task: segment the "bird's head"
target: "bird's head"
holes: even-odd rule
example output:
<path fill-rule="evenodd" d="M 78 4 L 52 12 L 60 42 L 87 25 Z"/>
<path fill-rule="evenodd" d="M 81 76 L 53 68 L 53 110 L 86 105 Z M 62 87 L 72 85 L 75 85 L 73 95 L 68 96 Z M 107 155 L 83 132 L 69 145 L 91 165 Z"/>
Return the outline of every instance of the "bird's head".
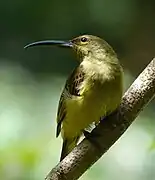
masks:
<path fill-rule="evenodd" d="M 61 47 L 68 47 L 73 49 L 76 53 L 80 60 L 81 60 L 85 57 L 91 56 L 104 59 L 102 57 L 110 54 L 111 55 L 115 55 L 115 53 L 111 47 L 107 42 L 100 38 L 96 36 L 90 35 L 84 35 L 80 36 L 68 41 L 50 40 L 40 41 L 29 44 L 25 46 L 25 48 L 34 47 L 32 46 L 47 45 L 53 45 Z"/>

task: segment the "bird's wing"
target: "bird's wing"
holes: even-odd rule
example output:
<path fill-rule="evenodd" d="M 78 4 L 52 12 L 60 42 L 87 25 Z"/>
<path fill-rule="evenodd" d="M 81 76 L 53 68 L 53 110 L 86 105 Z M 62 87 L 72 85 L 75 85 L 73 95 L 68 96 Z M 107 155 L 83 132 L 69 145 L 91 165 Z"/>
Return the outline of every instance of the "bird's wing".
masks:
<path fill-rule="evenodd" d="M 59 133 L 60 135 L 62 121 L 63 121 L 66 115 L 66 111 L 67 111 L 65 102 L 66 98 L 73 98 L 71 97 L 75 96 L 73 97 L 80 96 L 80 90 L 79 88 L 81 84 L 83 81 L 84 77 L 84 73 L 82 67 L 83 66 L 78 66 L 80 67 L 75 68 L 67 80 L 66 83 L 65 87 L 60 98 L 58 109 L 57 118 L 57 126 L 56 137 L 58 137 Z"/>

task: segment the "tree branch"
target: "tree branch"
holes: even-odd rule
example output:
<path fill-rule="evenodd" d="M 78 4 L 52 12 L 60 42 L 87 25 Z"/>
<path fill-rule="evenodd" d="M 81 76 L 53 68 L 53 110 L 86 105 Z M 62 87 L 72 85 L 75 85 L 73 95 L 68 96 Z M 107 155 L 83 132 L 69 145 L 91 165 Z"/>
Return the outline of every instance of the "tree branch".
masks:
<path fill-rule="evenodd" d="M 146 106 L 148 102 L 152 99 L 155 93 L 155 57 L 150 63 L 134 82 L 122 98 L 122 102 L 119 108 L 116 112 L 102 120 L 100 124 L 93 130 L 89 138 L 85 138 L 69 155 L 54 168 L 50 172 L 47 176 L 45 180 L 76 180 L 106 152 L 118 139 L 126 130 L 134 120 L 142 109 Z"/>

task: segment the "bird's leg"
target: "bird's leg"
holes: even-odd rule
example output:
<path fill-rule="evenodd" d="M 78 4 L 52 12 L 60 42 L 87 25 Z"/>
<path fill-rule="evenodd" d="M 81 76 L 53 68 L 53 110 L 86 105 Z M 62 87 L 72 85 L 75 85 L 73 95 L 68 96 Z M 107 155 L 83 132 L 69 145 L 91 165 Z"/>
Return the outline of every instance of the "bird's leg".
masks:
<path fill-rule="evenodd" d="M 93 133 L 86 131 L 88 130 L 84 130 L 83 133 L 86 139 L 90 142 L 100 151 L 102 151 L 102 147 L 100 143 L 98 142 L 98 138 L 102 137 L 101 136 L 101 134 L 100 133 L 96 133 L 96 131 L 91 132 Z M 105 117 L 100 117 L 100 121 L 96 123 L 95 121 L 95 127 L 98 126 L 99 123 L 105 119 Z"/>
<path fill-rule="evenodd" d="M 89 138 L 91 135 L 91 133 L 86 130 L 84 130 L 83 133 L 85 137 L 85 138 L 89 139 Z"/>
<path fill-rule="evenodd" d="M 92 133 L 85 130 L 84 129 L 83 133 L 85 137 L 101 154 L 102 150 L 102 147 L 100 143 L 99 143 L 97 139 L 99 139 L 97 137 L 101 136 L 98 134 L 93 133 L 95 132 Z"/>
<path fill-rule="evenodd" d="M 86 130 L 84 130 L 83 133 L 86 139 L 91 143 L 100 151 L 101 151 L 101 147 L 97 141 L 97 140 L 100 135 L 101 134 L 93 133 L 95 132 L 92 133 Z"/>
<path fill-rule="evenodd" d="M 85 137 L 85 138 L 90 139 L 91 137 L 91 139 L 101 136 L 100 134 L 93 131 L 93 133 L 90 132 L 86 130 L 84 130 L 83 133 Z"/>
<path fill-rule="evenodd" d="M 86 130 L 83 131 L 84 136 L 88 139 L 92 136 L 91 132 L 90 132 Z M 96 122 L 94 123 L 95 127 L 99 125 L 98 124 L 102 121 L 100 120 L 104 120 L 105 117 L 100 117 L 100 118 L 99 122 Z M 95 133 L 93 131 L 93 137 L 99 137 L 100 135 L 101 134 Z"/>

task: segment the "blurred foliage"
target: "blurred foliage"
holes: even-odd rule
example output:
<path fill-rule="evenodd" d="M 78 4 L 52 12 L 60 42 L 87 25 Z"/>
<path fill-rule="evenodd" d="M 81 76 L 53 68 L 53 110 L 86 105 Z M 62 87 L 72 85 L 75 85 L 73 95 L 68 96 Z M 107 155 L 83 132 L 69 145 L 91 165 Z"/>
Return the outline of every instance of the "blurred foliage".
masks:
<path fill-rule="evenodd" d="M 155 10 L 154 12 L 155 1 L 151 0 L 146 1 L 134 0 L 85 0 L 73 1 L 69 0 L 65 1 L 47 1 L 13 0 L 15 1 L 2 0 L 0 3 L 0 20 L 1 24 L 0 33 L 0 175 L 1 179 L 12 180 L 42 180 L 49 170 L 57 164 L 59 158 L 61 146 L 61 138 L 55 139 L 55 119 L 59 97 L 66 78 L 71 70 L 77 63 L 71 51 L 62 49 L 47 47 L 38 47 L 24 51 L 23 47 L 27 44 L 34 41 L 46 39 L 70 39 L 81 34 L 92 34 L 97 35 L 103 38 L 111 44 L 117 52 L 125 71 L 125 89 L 130 85 L 135 78 L 149 62 L 154 55 L 155 43 Z M 152 102 L 140 115 L 135 122 L 116 144 L 88 171 L 85 173 L 81 179 L 86 180 L 98 180 L 102 179 L 107 180 L 154 180 L 155 158 L 155 140 L 154 103 Z"/>

